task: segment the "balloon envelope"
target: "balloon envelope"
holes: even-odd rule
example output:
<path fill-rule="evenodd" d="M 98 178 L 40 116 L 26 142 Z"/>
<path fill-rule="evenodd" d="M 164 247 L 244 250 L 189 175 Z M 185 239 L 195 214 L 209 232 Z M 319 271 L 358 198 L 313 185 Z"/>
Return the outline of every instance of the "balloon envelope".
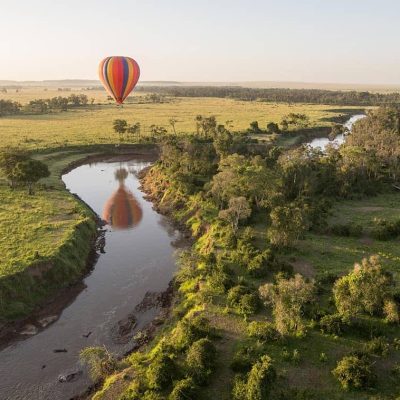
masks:
<path fill-rule="evenodd" d="M 140 74 L 140 69 L 136 61 L 132 58 L 119 56 L 114 56 L 112 57 L 107 57 L 100 62 L 99 69 L 99 77 L 103 85 L 108 92 L 115 100 L 118 104 L 122 104 L 125 99 L 137 84 Z"/>
<path fill-rule="evenodd" d="M 104 206 L 102 218 L 115 229 L 127 229 L 132 228 L 138 225 L 142 218 L 142 210 L 139 204 L 131 192 L 125 188 L 125 187 L 122 183 L 117 191 L 111 196 Z"/>

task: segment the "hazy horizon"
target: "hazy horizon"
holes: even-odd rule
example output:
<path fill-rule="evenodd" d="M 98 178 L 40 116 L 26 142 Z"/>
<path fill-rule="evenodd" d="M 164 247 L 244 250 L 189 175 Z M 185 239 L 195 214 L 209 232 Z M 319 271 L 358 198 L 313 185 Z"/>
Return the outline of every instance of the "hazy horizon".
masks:
<path fill-rule="evenodd" d="M 182 0 L 172 0 L 165 5 L 153 0 L 143 1 L 116 0 L 111 4 L 102 0 L 60 2 L 47 0 L 32 2 L 23 0 L 2 7 L 0 18 L 0 32 L 5 39 L 0 44 L 0 51 L 3 58 L 0 68 L 0 80 L 34 80 L 97 79 L 97 67 L 100 60 L 107 55 L 129 55 L 141 64 L 141 81 L 215 82 L 280 82 L 361 85 L 400 85 L 400 53 L 395 51 L 400 30 L 397 18 L 400 13 L 400 3 L 390 0 L 367 0 L 350 2 L 343 0 L 328 2 L 313 0 L 298 2 L 291 0 L 274 1 L 238 0 L 203 1 L 190 4 Z"/>

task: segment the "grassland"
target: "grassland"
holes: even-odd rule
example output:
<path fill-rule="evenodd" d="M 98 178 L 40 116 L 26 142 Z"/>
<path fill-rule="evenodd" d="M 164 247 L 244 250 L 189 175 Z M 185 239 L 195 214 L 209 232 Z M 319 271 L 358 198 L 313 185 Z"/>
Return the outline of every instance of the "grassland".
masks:
<path fill-rule="evenodd" d="M 119 139 L 112 129 L 112 121 L 117 118 L 126 119 L 129 123 L 140 122 L 142 127 L 142 135 L 148 134 L 150 125 L 157 125 L 164 126 L 170 134 L 174 131 L 168 121 L 172 118 L 177 120 L 175 128 L 178 133 L 194 133 L 196 129 L 194 118 L 200 114 L 206 116 L 215 115 L 220 123 L 224 124 L 228 121 L 229 130 L 238 131 L 246 131 L 251 122 L 257 120 L 260 127 L 265 128 L 268 122 L 280 122 L 283 116 L 289 113 L 303 113 L 309 116 L 311 127 L 330 125 L 329 119 L 350 111 L 351 107 L 342 108 L 320 105 L 253 102 L 240 101 L 229 99 L 207 98 L 167 98 L 165 103 L 150 103 L 143 101 L 143 93 L 131 96 L 123 107 L 118 107 L 108 101 L 104 91 L 86 90 L 67 92 L 63 91 L 28 88 L 15 93 L 12 89 L 8 94 L 0 93 L 0 98 L 19 101 L 22 105 L 33 99 L 60 96 L 67 96 L 72 93 L 86 94 L 89 99 L 94 98 L 95 104 L 65 112 L 58 112 L 41 115 L 23 115 L 0 118 L 0 134 L 1 146 L 22 146 L 29 149 L 38 149 L 76 145 L 89 145 L 103 143 L 118 143 Z"/>

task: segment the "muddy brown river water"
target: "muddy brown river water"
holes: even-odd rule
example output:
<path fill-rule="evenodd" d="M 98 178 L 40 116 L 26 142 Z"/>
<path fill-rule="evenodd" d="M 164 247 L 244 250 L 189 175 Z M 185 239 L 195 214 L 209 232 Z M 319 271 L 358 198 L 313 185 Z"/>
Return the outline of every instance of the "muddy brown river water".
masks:
<path fill-rule="evenodd" d="M 179 233 L 167 220 L 152 209 L 152 205 L 140 190 L 136 173 L 151 163 L 138 158 L 127 161 L 99 162 L 78 167 L 63 176 L 63 180 L 70 191 L 75 193 L 109 224 L 104 226 L 104 248 L 91 273 L 83 280 L 84 288 L 68 307 L 64 309 L 58 319 L 40 332 L 13 343 L 0 352 L 0 399 L 60 400 L 69 399 L 85 390 L 92 383 L 78 357 L 80 350 L 88 346 L 105 346 L 115 354 L 122 354 L 131 349 L 134 343 L 133 335 L 148 324 L 159 312 L 159 307 L 136 307 L 151 293 L 165 291 L 176 270 L 175 255 L 177 244 L 181 238 Z M 125 318 L 133 315 L 137 323 L 134 328 Z M 120 321 L 126 321 L 121 326 Z M 121 338 L 120 333 L 126 335 Z"/>

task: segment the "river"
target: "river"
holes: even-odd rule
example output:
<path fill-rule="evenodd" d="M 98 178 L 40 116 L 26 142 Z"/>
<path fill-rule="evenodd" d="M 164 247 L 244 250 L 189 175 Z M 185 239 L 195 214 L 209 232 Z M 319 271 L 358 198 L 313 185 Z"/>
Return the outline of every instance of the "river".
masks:
<path fill-rule="evenodd" d="M 80 350 L 88 346 L 106 346 L 111 352 L 122 354 L 132 348 L 132 334 L 147 325 L 161 310 L 156 307 L 143 307 L 139 310 L 136 306 L 141 303 L 147 292 L 165 292 L 176 269 L 175 256 L 176 243 L 181 239 L 180 235 L 165 218 L 153 210 L 151 202 L 147 201 L 139 188 L 138 171 L 149 165 L 150 161 L 138 159 L 127 161 L 114 160 L 79 166 L 62 177 L 69 191 L 75 193 L 108 223 L 104 228 L 104 247 L 92 272 L 83 280 L 84 288 L 68 307 L 64 309 L 58 319 L 41 332 L 14 343 L 0 352 L 0 399 L 58 400 L 69 399 L 85 390 L 91 382 L 78 357 Z M 115 334 L 118 330 L 118 323 L 133 312 L 138 325 L 129 331 L 128 343 Z"/>
<path fill-rule="evenodd" d="M 318 147 L 324 150 L 328 144 L 330 144 L 336 146 L 340 146 L 345 140 L 345 136 L 344 134 L 340 134 L 333 139 L 335 140 L 331 140 L 327 137 L 317 138 L 314 139 L 310 142 L 307 144 L 314 148 L 318 148 Z M 344 124 L 344 127 L 350 132 L 354 123 L 363 118 L 367 116 L 363 114 L 358 114 L 351 117 L 350 117 L 348 121 Z"/>

